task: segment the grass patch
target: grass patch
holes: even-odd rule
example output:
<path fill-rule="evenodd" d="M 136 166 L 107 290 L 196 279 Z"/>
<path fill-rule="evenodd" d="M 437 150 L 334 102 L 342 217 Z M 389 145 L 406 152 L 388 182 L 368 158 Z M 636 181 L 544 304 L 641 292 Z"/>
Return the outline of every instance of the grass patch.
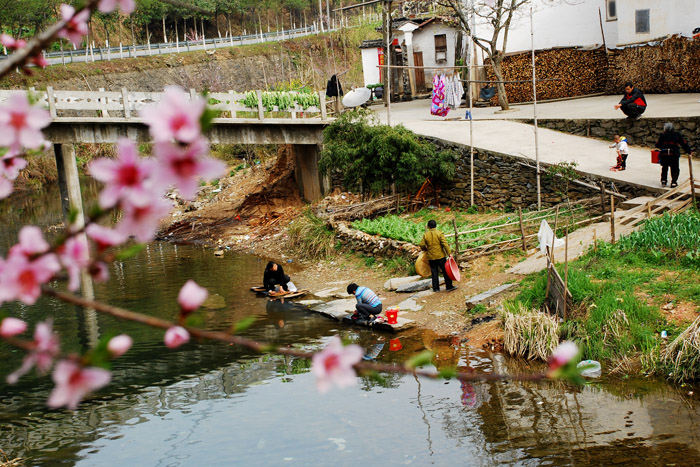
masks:
<path fill-rule="evenodd" d="M 582 350 L 582 358 L 616 363 L 631 359 L 642 360 L 647 369 L 669 375 L 676 381 L 700 380 L 700 358 L 698 354 L 700 335 L 698 320 L 686 329 L 668 322 L 661 312 L 660 305 L 670 300 L 683 300 L 700 304 L 700 285 L 697 280 L 699 264 L 696 259 L 700 226 L 700 218 L 696 212 L 648 220 L 641 230 L 623 238 L 615 245 L 599 243 L 597 255 L 592 251 L 569 264 L 569 289 L 573 297 L 574 309 L 570 311 L 570 319 L 561 326 L 559 338 L 576 342 Z M 522 281 L 520 294 L 512 301 L 506 303 L 506 310 L 512 313 L 520 309 L 539 309 L 543 306 L 546 287 L 545 271 L 532 275 Z M 676 344 L 661 352 L 661 330 L 666 330 L 670 339 Z M 651 305 L 647 301 L 647 297 L 664 297 Z"/>
<path fill-rule="evenodd" d="M 290 223 L 287 229 L 288 237 L 288 247 L 300 255 L 312 259 L 327 259 L 335 254 L 335 234 L 325 223 L 322 219 L 316 216 L 311 210 L 307 209 L 304 214 Z"/>
<path fill-rule="evenodd" d="M 552 317 L 541 312 L 521 307 L 518 313 L 505 312 L 503 320 L 504 324 L 504 346 L 507 352 L 513 355 L 530 359 L 537 359 L 546 360 L 553 352 L 559 341 L 557 321 Z"/>

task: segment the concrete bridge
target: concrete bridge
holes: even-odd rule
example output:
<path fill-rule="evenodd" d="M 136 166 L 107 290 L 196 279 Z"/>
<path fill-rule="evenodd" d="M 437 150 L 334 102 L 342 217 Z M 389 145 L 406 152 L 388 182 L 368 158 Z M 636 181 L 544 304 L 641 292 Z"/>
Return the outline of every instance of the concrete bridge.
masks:
<path fill-rule="evenodd" d="M 63 198 L 80 200 L 74 145 L 78 143 L 116 143 L 120 137 L 126 137 L 136 142 L 151 142 L 148 128 L 139 116 L 145 106 L 159 101 L 163 93 L 145 92 L 133 92 L 123 89 L 119 92 L 97 91 L 59 91 L 50 87 L 45 91 L 30 91 L 35 99 L 49 110 L 53 122 L 43 131 L 45 136 L 54 146 Z M 326 113 L 325 93 L 318 92 L 318 105 L 303 108 L 297 103 L 287 109 L 264 105 L 262 91 L 256 91 L 256 107 L 247 107 L 242 102 L 246 95 L 232 92 L 225 93 L 211 93 L 206 96 L 210 108 L 219 112 L 220 117 L 213 119 L 211 128 L 205 135 L 212 144 L 283 144 L 292 146 L 296 164 L 295 175 L 302 197 L 309 202 L 321 198 L 327 188 L 317 168 L 323 130 L 330 122 Z M 26 91 L 0 91 L 0 102 L 7 100 L 11 94 Z M 197 95 L 194 90 L 189 90 L 192 97 Z M 69 194 L 77 189 L 77 193 Z"/>

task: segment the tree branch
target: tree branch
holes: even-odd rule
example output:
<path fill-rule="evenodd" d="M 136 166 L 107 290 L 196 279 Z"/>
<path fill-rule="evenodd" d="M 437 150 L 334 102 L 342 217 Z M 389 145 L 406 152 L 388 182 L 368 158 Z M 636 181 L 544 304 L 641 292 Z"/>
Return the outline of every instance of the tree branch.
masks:
<path fill-rule="evenodd" d="M 150 326 L 166 330 L 177 324 L 169 321 L 105 304 L 92 300 L 85 299 L 68 293 L 57 291 L 46 286 L 42 286 L 42 293 L 65 302 L 96 310 L 120 319 L 137 322 Z M 224 332 L 216 331 L 207 331 L 185 326 L 190 335 L 198 339 L 213 340 L 246 347 L 259 353 L 272 353 L 307 359 L 313 358 L 313 353 L 305 352 L 256 341 Z M 413 374 L 423 377 L 434 379 L 442 377 L 435 371 L 415 370 L 402 365 L 390 364 L 384 364 L 373 362 L 360 362 L 354 365 L 354 369 L 364 372 L 379 372 L 409 374 Z M 455 378 L 461 381 L 497 381 L 506 380 L 529 381 L 541 381 L 547 379 L 547 375 L 540 373 L 516 375 L 507 375 L 492 373 L 483 373 L 461 372 L 456 374 Z"/>

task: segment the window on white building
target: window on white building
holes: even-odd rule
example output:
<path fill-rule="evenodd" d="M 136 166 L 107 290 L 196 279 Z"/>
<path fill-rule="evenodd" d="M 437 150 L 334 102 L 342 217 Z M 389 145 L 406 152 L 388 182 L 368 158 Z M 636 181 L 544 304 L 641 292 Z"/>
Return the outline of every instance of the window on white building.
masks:
<path fill-rule="evenodd" d="M 445 33 L 440 35 L 434 35 L 435 43 L 435 59 L 439 62 L 447 60 L 447 43 Z"/>
<path fill-rule="evenodd" d="M 650 9 L 645 9 L 643 10 L 635 10 L 635 32 L 638 34 L 650 33 Z"/>
<path fill-rule="evenodd" d="M 617 20 L 616 1 L 617 0 L 606 0 L 606 17 L 607 21 L 613 21 Z"/>

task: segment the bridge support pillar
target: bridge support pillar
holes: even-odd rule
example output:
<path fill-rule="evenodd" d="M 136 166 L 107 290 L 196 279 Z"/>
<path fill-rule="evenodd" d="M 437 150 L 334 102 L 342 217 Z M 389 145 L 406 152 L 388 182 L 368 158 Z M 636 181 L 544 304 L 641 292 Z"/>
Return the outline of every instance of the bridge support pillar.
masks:
<path fill-rule="evenodd" d="M 54 149 L 63 214 L 66 227 L 69 227 L 70 215 L 71 210 L 77 213 L 72 228 L 82 229 L 85 225 L 85 220 L 74 144 L 54 144 Z M 97 344 L 98 334 L 97 318 L 94 310 L 86 309 L 84 313 L 86 334 L 89 347 L 93 347 Z M 94 294 L 92 278 L 89 273 L 82 271 L 81 276 L 81 294 L 85 299 L 94 300 Z M 87 245 L 87 238 L 84 232 L 76 237 Z"/>
<path fill-rule="evenodd" d="M 291 146 L 294 155 L 295 165 L 295 178 L 302 196 L 305 201 L 312 202 L 319 200 L 327 191 L 327 187 L 324 179 L 318 169 L 319 156 L 321 145 L 308 145 L 296 144 Z"/>

